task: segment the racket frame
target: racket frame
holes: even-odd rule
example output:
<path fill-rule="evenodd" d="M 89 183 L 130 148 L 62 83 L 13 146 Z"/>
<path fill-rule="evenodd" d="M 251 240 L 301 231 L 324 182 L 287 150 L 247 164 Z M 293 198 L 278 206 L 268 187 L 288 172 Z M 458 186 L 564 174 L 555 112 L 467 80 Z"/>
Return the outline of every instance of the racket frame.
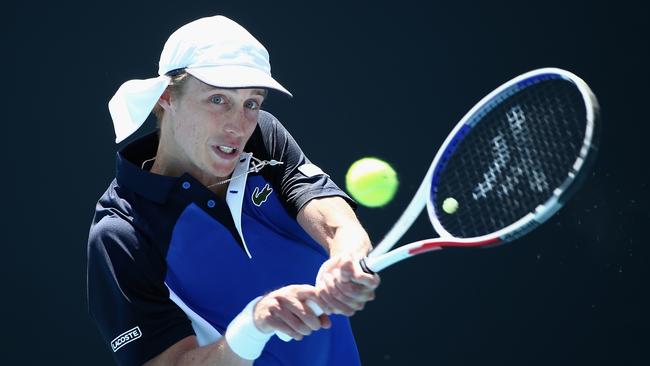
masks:
<path fill-rule="evenodd" d="M 514 78 L 492 91 L 472 107 L 456 125 L 447 137 L 436 154 L 418 190 L 401 216 L 382 240 L 362 263 L 362 267 L 372 272 L 377 272 L 388 266 L 414 255 L 451 246 L 493 246 L 514 240 L 529 232 L 547 220 L 560 209 L 579 186 L 593 162 L 597 148 L 595 142 L 598 137 L 599 106 L 595 96 L 583 80 L 571 72 L 557 68 L 543 68 L 527 72 Z M 529 84 L 550 77 L 563 79 L 573 83 L 581 94 L 586 110 L 586 127 L 584 139 L 579 154 L 565 180 L 553 192 L 552 196 L 545 202 L 537 206 L 534 210 L 515 222 L 493 233 L 471 238 L 456 238 L 445 229 L 438 219 L 438 212 L 431 199 L 433 179 L 445 158 L 453 153 L 456 146 L 477 122 L 473 117 L 486 108 L 492 109 L 491 103 L 500 103 L 500 96 L 517 92 L 518 88 L 525 88 Z M 411 226 L 426 205 L 430 220 L 439 238 L 427 239 L 408 244 L 388 252 Z"/>
<path fill-rule="evenodd" d="M 470 109 L 458 123 L 447 137 L 438 151 L 423 180 L 411 201 L 400 217 L 382 240 L 368 256 L 360 261 L 361 266 L 367 273 L 375 273 L 393 264 L 415 255 L 448 247 L 488 247 L 514 240 L 532 230 L 547 220 L 562 207 L 565 202 L 577 189 L 586 176 L 589 166 L 593 164 L 597 147 L 594 142 L 598 139 L 599 106 L 595 96 L 585 82 L 573 73 L 557 68 L 542 68 L 522 74 L 505 83 L 483 98 Z M 574 83 L 582 95 L 586 108 L 587 125 L 582 147 L 577 158 L 564 182 L 554 190 L 552 196 L 545 202 L 537 206 L 534 210 L 515 222 L 500 230 L 486 235 L 470 238 L 456 238 L 446 231 L 437 218 L 436 210 L 430 198 L 433 174 L 449 148 L 450 144 L 458 141 L 458 135 L 463 128 L 473 128 L 472 117 L 491 101 L 518 84 L 546 76 L 555 75 Z M 418 217 L 426 205 L 429 218 L 440 237 L 422 240 L 401 246 L 391 251 L 392 247 L 397 243 Z M 324 312 L 315 303 L 308 301 L 307 303 L 315 314 L 319 315 Z M 281 332 L 275 332 L 286 343 L 292 338 Z"/>

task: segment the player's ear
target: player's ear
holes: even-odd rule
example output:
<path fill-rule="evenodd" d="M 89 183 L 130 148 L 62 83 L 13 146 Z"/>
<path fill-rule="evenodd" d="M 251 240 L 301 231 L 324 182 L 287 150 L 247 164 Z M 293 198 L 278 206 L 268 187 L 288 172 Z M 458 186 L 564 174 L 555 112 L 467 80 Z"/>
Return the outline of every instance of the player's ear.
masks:
<path fill-rule="evenodd" d="M 168 87 L 165 90 L 158 100 L 157 103 L 162 109 L 166 111 L 170 109 L 171 107 L 171 93 Z"/>

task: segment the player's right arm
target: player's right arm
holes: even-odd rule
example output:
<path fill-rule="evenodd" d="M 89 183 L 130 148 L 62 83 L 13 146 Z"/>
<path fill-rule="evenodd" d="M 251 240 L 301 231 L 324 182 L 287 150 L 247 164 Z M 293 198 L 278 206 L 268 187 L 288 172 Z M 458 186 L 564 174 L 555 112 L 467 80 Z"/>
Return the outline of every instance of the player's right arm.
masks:
<path fill-rule="evenodd" d="M 207 363 L 219 365 L 248 365 L 253 355 L 259 355 L 266 342 L 275 331 L 279 330 L 298 340 L 321 328 L 331 326 L 326 316 L 317 317 L 305 303 L 309 300 L 325 306 L 319 299 L 316 288 L 309 285 L 294 285 L 281 288 L 250 302 L 235 320 L 239 320 L 236 327 L 228 326 L 224 337 L 211 344 L 199 347 L 192 325 L 186 314 L 170 299 L 169 291 L 165 284 L 166 265 L 165 260 L 147 238 L 124 219 L 110 214 L 97 219 L 90 231 L 88 253 L 88 292 L 89 310 L 119 364 L 130 365 L 152 364 L 179 365 L 199 365 Z M 251 353 L 246 347 L 260 339 L 261 343 L 257 352 Z"/>
<path fill-rule="evenodd" d="M 254 306 L 251 320 L 258 331 L 270 335 L 277 331 L 281 331 L 297 340 L 299 340 L 317 330 L 331 327 L 330 319 L 325 315 L 316 316 L 307 304 L 307 300 L 316 302 L 321 306 L 325 306 L 319 299 L 313 286 L 305 285 L 290 285 L 272 292 L 261 298 Z M 186 337 L 146 363 L 147 366 L 164 365 L 223 365 L 244 366 L 251 365 L 253 360 L 243 358 L 234 350 L 240 348 L 228 343 L 228 332 L 241 331 L 230 327 L 226 332 L 227 336 L 220 339 L 214 343 L 200 347 L 195 336 Z M 251 315 L 241 314 L 245 317 Z M 229 339 L 237 339 L 236 336 Z"/>
<path fill-rule="evenodd" d="M 233 350 L 237 351 L 237 344 L 224 345 L 226 340 L 248 339 L 244 337 L 229 337 L 228 331 L 215 343 L 199 347 L 190 321 L 185 313 L 170 298 L 169 290 L 165 284 L 166 265 L 164 257 L 139 230 L 135 229 L 129 221 L 110 213 L 102 217 L 97 215 L 95 224 L 91 227 L 88 250 L 88 299 L 90 312 L 117 362 L 126 365 L 140 365 L 150 361 L 154 364 L 200 364 L 204 361 L 214 364 L 249 364 L 249 361 L 239 360 Z M 284 287 L 267 294 L 247 308 L 249 318 L 235 317 L 246 320 L 244 328 L 252 331 L 253 335 L 263 339 L 262 333 L 272 334 L 277 329 L 298 340 L 316 330 L 331 325 L 326 317 L 317 317 L 305 303 L 308 299 L 322 305 L 313 285 L 295 285 Z M 243 333 L 231 332 L 230 336 Z"/>
<path fill-rule="evenodd" d="M 188 336 L 170 347 L 160 354 L 144 364 L 145 366 L 172 365 L 221 365 L 244 366 L 252 365 L 255 360 L 247 360 L 240 357 L 228 346 L 224 338 L 222 338 L 216 342 L 199 348 L 196 336 Z"/>

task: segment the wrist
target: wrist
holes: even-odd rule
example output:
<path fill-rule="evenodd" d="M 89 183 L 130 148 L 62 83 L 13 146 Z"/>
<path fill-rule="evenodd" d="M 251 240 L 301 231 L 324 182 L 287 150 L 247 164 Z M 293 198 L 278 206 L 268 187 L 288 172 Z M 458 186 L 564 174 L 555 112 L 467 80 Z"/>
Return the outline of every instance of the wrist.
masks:
<path fill-rule="evenodd" d="M 273 334 L 272 332 L 263 332 L 255 325 L 254 318 L 254 310 L 255 306 L 262 297 L 257 297 L 248 304 L 241 313 L 234 318 L 229 325 L 226 331 L 225 336 L 226 341 L 232 350 L 241 358 L 249 360 L 253 360 L 258 358 L 266 344 Z"/>
<path fill-rule="evenodd" d="M 330 257 L 343 256 L 352 256 L 359 259 L 366 257 L 369 252 L 373 249 L 370 239 L 365 231 L 359 227 L 359 231 L 345 235 L 337 236 L 330 246 L 330 252 L 329 250 Z"/>

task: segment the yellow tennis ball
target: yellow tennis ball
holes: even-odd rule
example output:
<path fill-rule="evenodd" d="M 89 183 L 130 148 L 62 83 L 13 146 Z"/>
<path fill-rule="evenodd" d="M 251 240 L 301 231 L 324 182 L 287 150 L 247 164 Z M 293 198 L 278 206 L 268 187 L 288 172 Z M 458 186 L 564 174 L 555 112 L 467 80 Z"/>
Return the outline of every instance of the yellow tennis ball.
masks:
<path fill-rule="evenodd" d="M 457 200 L 451 197 L 444 199 L 442 206 L 443 211 L 447 213 L 447 214 L 451 214 L 455 213 L 458 209 L 459 205 Z"/>
<path fill-rule="evenodd" d="M 356 201 L 365 206 L 370 207 L 380 207 L 385 205 L 392 200 L 397 190 L 399 184 L 396 172 L 388 163 L 379 159 L 370 157 L 366 157 L 354 162 L 350 167 L 346 175 L 346 184 L 347 190 Z"/>

